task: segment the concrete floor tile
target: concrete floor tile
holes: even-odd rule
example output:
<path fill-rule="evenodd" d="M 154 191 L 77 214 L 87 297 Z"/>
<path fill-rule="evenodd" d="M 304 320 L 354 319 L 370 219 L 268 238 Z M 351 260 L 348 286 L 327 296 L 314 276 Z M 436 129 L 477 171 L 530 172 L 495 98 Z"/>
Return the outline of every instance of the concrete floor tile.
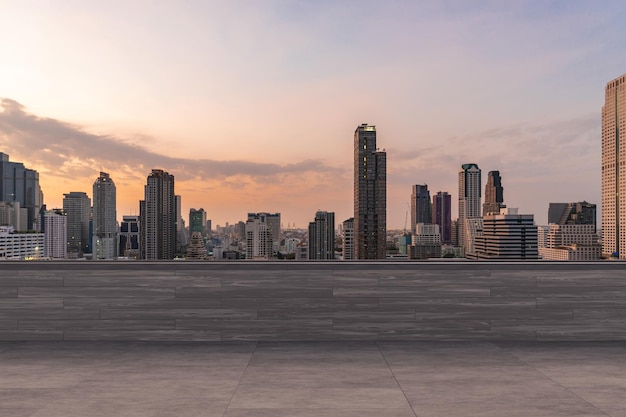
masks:
<path fill-rule="evenodd" d="M 0 390 L 0 407 L 7 408 L 39 408 L 47 405 L 55 401 L 64 397 L 67 393 L 67 389 L 42 389 L 4 388 Z"/>
<path fill-rule="evenodd" d="M 329 364 L 333 363 L 340 364 L 366 364 L 379 363 L 384 364 L 384 359 L 375 343 L 361 342 L 350 343 L 346 342 L 319 342 L 315 343 L 303 342 L 264 343 L 260 342 L 250 361 L 249 366 L 284 364 L 309 364 L 314 365 L 324 363 Z"/>
<path fill-rule="evenodd" d="M 339 409 L 335 408 L 329 409 L 265 409 L 261 410 L 239 409 L 229 408 L 224 415 L 224 417 L 416 417 L 412 410 L 406 408 L 398 409 L 389 409 L 379 410 L 365 409 Z"/>
<path fill-rule="evenodd" d="M 294 387 L 305 388 L 398 388 L 398 384 L 389 368 L 383 364 L 363 366 L 355 366 L 343 364 L 326 364 L 322 363 L 318 365 L 282 365 L 248 366 L 240 382 L 239 387 L 252 386 L 281 389 Z"/>
<path fill-rule="evenodd" d="M 592 404 L 612 417 L 626 417 L 626 389 L 607 386 L 596 386 L 592 388 L 570 388 L 570 390 L 579 397 Z"/>
<path fill-rule="evenodd" d="M 32 416 L 36 411 L 37 413 L 37 409 L 18 409 L 2 408 L 2 406 L 0 406 L 0 415 L 4 417 L 28 417 Z"/>
<path fill-rule="evenodd" d="M 229 408 L 244 408 L 253 409 L 276 408 L 352 408 L 356 407 L 370 409 L 400 409 L 409 406 L 405 397 L 400 389 L 374 388 L 290 388 L 278 389 L 244 386 L 238 388 L 230 403 Z"/>
<path fill-rule="evenodd" d="M 224 407 L 213 407 L 204 403 L 200 404 L 195 404 L 191 402 L 186 405 L 180 404 L 159 406 L 155 405 L 137 404 L 131 400 L 126 402 L 116 401 L 114 404 L 106 400 L 91 400 L 78 399 L 74 400 L 63 400 L 42 409 L 31 415 L 34 417 L 141 417 L 222 417 L 224 411 Z"/>
<path fill-rule="evenodd" d="M 86 379 L 97 373 L 100 368 L 92 365 L 73 365 L 67 364 L 63 365 L 51 364 L 48 367 L 43 361 L 33 365 L 24 363 L 16 364 L 11 364 L 4 361 L 0 365 L 0 389 L 5 388 L 70 388 L 80 383 Z M 42 351 L 42 355 L 46 354 Z"/>

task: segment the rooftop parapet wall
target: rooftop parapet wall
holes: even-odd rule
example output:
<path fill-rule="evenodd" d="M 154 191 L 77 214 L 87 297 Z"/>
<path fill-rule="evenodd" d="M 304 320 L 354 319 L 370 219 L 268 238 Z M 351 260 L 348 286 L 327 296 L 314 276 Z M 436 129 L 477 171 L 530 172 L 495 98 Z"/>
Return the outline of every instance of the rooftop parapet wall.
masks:
<path fill-rule="evenodd" d="M 56 340 L 131 341 L 204 341 L 263 340 L 282 341 L 377 340 L 626 340 L 626 262 L 570 263 L 523 262 L 519 263 L 482 262 L 413 263 L 407 262 L 318 262 L 304 263 L 240 262 L 236 263 L 148 262 L 1 262 L 0 267 L 0 341 Z"/>

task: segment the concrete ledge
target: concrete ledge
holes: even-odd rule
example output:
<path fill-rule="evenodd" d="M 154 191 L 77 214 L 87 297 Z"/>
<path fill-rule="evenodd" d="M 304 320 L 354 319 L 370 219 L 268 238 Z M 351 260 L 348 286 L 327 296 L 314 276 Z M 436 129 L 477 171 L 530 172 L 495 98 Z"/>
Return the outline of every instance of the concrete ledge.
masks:
<path fill-rule="evenodd" d="M 0 341 L 62 340 L 131 341 L 242 341 L 459 340 L 604 341 L 626 340 L 626 263 L 616 262 L 580 263 L 519 262 L 238 262 L 1 262 L 0 267 Z"/>

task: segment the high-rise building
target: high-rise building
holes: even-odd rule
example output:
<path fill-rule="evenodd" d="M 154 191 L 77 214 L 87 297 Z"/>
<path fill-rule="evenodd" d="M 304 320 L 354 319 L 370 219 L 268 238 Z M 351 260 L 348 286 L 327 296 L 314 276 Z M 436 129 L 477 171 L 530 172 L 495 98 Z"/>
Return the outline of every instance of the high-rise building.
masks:
<path fill-rule="evenodd" d="M 207 219 L 206 224 L 206 233 L 208 238 L 210 238 L 212 235 L 212 221 L 211 219 Z M 243 225 L 243 221 L 238 223 L 242 223 Z M 245 230 L 245 225 L 244 228 Z"/>
<path fill-rule="evenodd" d="M 100 176 L 95 181 L 93 185 L 93 228 L 92 249 L 94 259 L 112 259 L 116 257 L 118 252 L 117 246 L 118 242 L 117 233 L 116 192 L 116 188 L 114 183 L 108 173 L 100 172 Z"/>
<path fill-rule="evenodd" d="M 342 238 L 343 236 L 342 248 L 343 260 L 351 260 L 355 259 L 354 256 L 354 218 L 349 218 L 342 223 Z"/>
<path fill-rule="evenodd" d="M 317 211 L 313 222 L 309 223 L 309 241 L 308 246 L 309 254 L 308 258 L 314 260 L 330 260 L 334 259 L 335 227 L 334 212 Z"/>
<path fill-rule="evenodd" d="M 414 259 L 441 258 L 441 238 L 439 226 L 435 224 L 416 223 L 415 233 L 412 238 L 408 251 L 409 258 Z"/>
<path fill-rule="evenodd" d="M 20 207 L 19 201 L 9 202 L 0 201 L 0 226 L 12 226 L 16 232 L 23 232 L 36 229 L 32 227 L 28 228 L 28 209 Z"/>
<path fill-rule="evenodd" d="M 595 230 L 596 224 L 596 204 L 592 204 L 585 201 L 582 202 L 562 203 L 549 203 L 548 219 L 548 223 L 561 225 L 572 224 L 580 224 L 593 225 Z"/>
<path fill-rule="evenodd" d="M 422 185 L 413 185 L 411 199 L 411 232 L 416 233 L 416 223 L 432 224 L 432 209 L 430 199 L 430 195 L 427 184 Z"/>
<path fill-rule="evenodd" d="M 63 259 L 67 257 L 67 226 L 66 222 L 67 218 L 64 212 L 58 209 L 43 212 L 44 249 L 44 256 L 53 259 Z"/>
<path fill-rule="evenodd" d="M 120 224 L 119 243 L 119 256 L 122 257 L 136 259 L 140 257 L 140 216 L 130 215 L 124 215 Z"/>
<path fill-rule="evenodd" d="M 626 147 L 622 146 L 622 138 L 626 133 L 626 74 L 625 74 L 607 83 L 605 90 L 605 103 L 602 109 L 602 212 L 603 254 L 607 256 L 613 256 L 622 259 L 626 258 L 626 166 Z"/>
<path fill-rule="evenodd" d="M 270 218 L 267 213 L 249 213 L 245 227 L 246 239 L 246 259 L 268 259 L 272 258 L 274 254 L 273 247 L 273 234 L 272 229 L 274 225 L 268 221 Z"/>
<path fill-rule="evenodd" d="M 91 200 L 85 192 L 72 192 L 64 194 L 63 209 L 66 215 L 67 229 L 67 253 L 73 257 L 80 256 L 84 253 L 91 253 L 91 249 L 89 227 L 91 216 Z"/>
<path fill-rule="evenodd" d="M 499 214 L 488 215 L 483 217 L 483 232 L 475 237 L 474 250 L 471 257 L 479 259 L 538 259 L 538 250 L 537 227 L 534 223 L 534 216 L 530 214 L 518 214 L 517 208 L 503 208 Z"/>
<path fill-rule="evenodd" d="M 176 231 L 177 224 L 175 195 L 174 190 L 174 176 L 161 169 L 153 169 L 147 178 L 147 184 L 145 188 L 145 199 L 140 202 L 140 210 L 141 242 L 140 247 L 142 259 L 152 260 L 167 259 L 173 259 L 176 248 Z"/>
<path fill-rule="evenodd" d="M 481 217 L 481 171 L 477 164 L 471 163 L 462 165 L 458 175 L 459 179 L 459 211 L 458 226 L 459 246 L 464 248 L 472 243 L 466 241 L 466 233 L 465 228 L 467 219 L 472 218 Z"/>
<path fill-rule="evenodd" d="M 279 250 L 280 246 L 281 217 L 280 213 L 271 213 L 261 212 L 259 213 L 248 213 L 248 221 L 259 217 L 263 217 L 263 223 L 266 223 L 268 228 L 271 235 L 272 243 L 272 250 L 275 252 Z"/>
<path fill-rule="evenodd" d="M 176 239 L 176 244 L 175 255 L 184 255 L 186 251 L 186 247 L 189 242 L 189 235 L 185 226 L 185 222 L 182 216 L 182 195 L 175 195 L 175 205 Z"/>
<path fill-rule="evenodd" d="M 26 225 L 28 230 L 34 230 L 40 210 L 43 204 L 43 195 L 39 183 L 39 175 L 37 171 L 26 168 L 22 163 L 9 161 L 9 155 L 0 152 L 0 201 L 11 202 L 19 202 L 21 208 L 27 208 L 27 216 Z"/>
<path fill-rule="evenodd" d="M 501 181 L 501 177 L 499 171 L 489 171 L 487 178 L 487 183 L 485 187 L 485 200 L 483 204 L 483 216 L 491 214 L 500 214 L 500 209 L 506 207 L 503 203 L 503 189 Z"/>
<path fill-rule="evenodd" d="M 194 232 L 199 232 L 203 236 L 207 236 L 207 218 L 206 213 L 203 208 L 197 209 L 191 208 L 189 214 L 189 230 L 191 235 Z"/>
<path fill-rule="evenodd" d="M 354 131 L 354 235 L 355 239 L 354 252 L 355 259 L 386 259 L 386 152 L 378 150 L 376 143 L 376 127 L 366 124 L 362 124 Z"/>
<path fill-rule="evenodd" d="M 433 223 L 439 226 L 441 241 L 442 244 L 453 244 L 452 233 L 451 206 L 451 195 L 446 192 L 439 192 L 433 196 L 432 211 L 432 215 Z"/>
<path fill-rule="evenodd" d="M 202 260 L 206 259 L 207 255 L 206 249 L 204 244 L 204 240 L 201 232 L 197 231 L 192 231 L 190 241 L 186 253 L 186 260 Z"/>

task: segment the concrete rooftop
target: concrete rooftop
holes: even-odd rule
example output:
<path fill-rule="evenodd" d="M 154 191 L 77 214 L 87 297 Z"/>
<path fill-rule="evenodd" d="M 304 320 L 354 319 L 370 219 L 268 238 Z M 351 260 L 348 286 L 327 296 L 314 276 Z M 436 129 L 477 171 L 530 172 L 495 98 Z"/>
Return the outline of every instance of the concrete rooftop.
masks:
<path fill-rule="evenodd" d="M 188 417 L 326 417 L 534 416 L 567 417 L 626 416 L 626 342 L 271 342 L 211 343 L 1 342 L 0 347 L 0 415 L 4 417 L 104 417 L 167 416 Z"/>

